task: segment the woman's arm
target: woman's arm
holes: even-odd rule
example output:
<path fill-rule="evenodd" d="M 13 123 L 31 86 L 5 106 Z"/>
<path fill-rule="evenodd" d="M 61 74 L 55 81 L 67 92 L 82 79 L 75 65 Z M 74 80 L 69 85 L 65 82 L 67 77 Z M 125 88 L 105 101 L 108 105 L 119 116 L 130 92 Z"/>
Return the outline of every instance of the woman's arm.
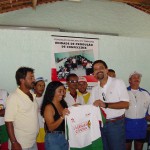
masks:
<path fill-rule="evenodd" d="M 66 108 L 63 110 L 62 115 L 63 116 L 59 116 L 61 117 L 55 121 L 54 119 L 55 111 L 53 107 L 49 104 L 49 106 L 48 104 L 45 108 L 44 115 L 44 117 L 47 127 L 49 131 L 53 131 L 57 128 L 58 128 L 60 124 L 61 124 L 65 117 L 65 115 L 69 113 L 68 109 Z"/>

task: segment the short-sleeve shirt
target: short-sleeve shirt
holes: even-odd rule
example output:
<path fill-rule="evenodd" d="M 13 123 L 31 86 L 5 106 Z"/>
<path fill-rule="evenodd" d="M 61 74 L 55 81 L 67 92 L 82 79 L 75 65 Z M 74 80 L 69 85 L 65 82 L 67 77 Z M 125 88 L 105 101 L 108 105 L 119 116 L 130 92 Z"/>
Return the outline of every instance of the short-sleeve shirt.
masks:
<path fill-rule="evenodd" d="M 105 84 L 103 88 L 99 86 L 101 85 L 99 83 L 97 86 L 93 87 L 89 101 L 89 103 L 93 104 L 94 101 L 99 99 L 103 101 L 103 102 L 110 103 L 118 102 L 123 101 L 129 101 L 129 97 L 125 84 L 122 80 L 116 78 L 108 77 L 107 83 Z M 106 115 L 106 119 L 109 119 L 118 117 L 124 114 L 125 113 L 125 109 L 114 109 L 106 108 L 102 108 L 104 111 Z"/>
<path fill-rule="evenodd" d="M 102 142 L 101 137 L 100 126 L 99 122 L 103 121 L 102 120 L 101 113 L 99 108 L 92 105 L 82 105 L 75 107 L 73 106 L 68 108 L 70 112 L 70 114 L 66 116 L 65 115 L 66 127 L 66 136 L 68 139 L 70 147 L 70 150 L 80 149 L 80 150 L 84 149 L 85 150 L 102 150 Z"/>
<path fill-rule="evenodd" d="M 150 96 L 148 92 L 144 89 L 140 88 L 134 92 L 133 93 L 131 87 L 128 87 L 128 91 L 130 99 L 129 101 L 130 105 L 129 104 L 129 109 L 126 110 L 125 115 L 128 118 L 133 119 L 137 119 L 144 118 L 144 116 L 145 118 L 147 111 L 150 116 Z"/>
<path fill-rule="evenodd" d="M 66 95 L 64 99 L 66 102 L 68 106 L 69 107 L 73 105 L 78 103 L 83 104 L 84 104 L 84 100 L 82 95 L 78 90 L 77 93 L 77 98 L 75 99 L 71 96 L 70 92 L 67 88 L 66 93 Z"/>
<path fill-rule="evenodd" d="M 38 133 L 39 129 L 38 116 L 38 105 L 35 99 L 35 94 L 32 93 L 33 97 L 34 100 L 32 102 L 30 99 L 27 95 L 18 88 L 17 89 L 17 90 L 9 96 L 6 102 L 5 121 L 6 122 L 13 122 L 14 130 L 15 135 L 18 142 L 21 144 L 22 148 L 28 148 L 33 146 L 33 145 L 36 141 L 36 137 Z M 10 145 L 9 146 L 10 148 Z"/>

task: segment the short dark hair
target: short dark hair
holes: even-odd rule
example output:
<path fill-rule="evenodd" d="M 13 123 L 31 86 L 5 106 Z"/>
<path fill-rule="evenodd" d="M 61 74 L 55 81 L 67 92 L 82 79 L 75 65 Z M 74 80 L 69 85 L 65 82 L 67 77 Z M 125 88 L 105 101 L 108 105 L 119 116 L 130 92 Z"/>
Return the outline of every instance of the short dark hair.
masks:
<path fill-rule="evenodd" d="M 104 65 L 106 69 L 107 68 L 108 68 L 107 64 L 102 60 L 98 60 L 94 61 L 94 63 L 92 65 L 92 70 L 95 64 L 100 63 Z"/>
<path fill-rule="evenodd" d="M 20 83 L 20 79 L 25 79 L 26 76 L 28 72 L 30 72 L 34 73 L 34 69 L 27 67 L 20 67 L 16 72 L 15 78 L 16 78 L 17 85 L 18 85 L 22 84 Z"/>
<path fill-rule="evenodd" d="M 72 73 L 70 74 L 66 77 L 66 81 L 69 81 L 71 77 L 78 77 L 76 74 Z"/>
<path fill-rule="evenodd" d="M 115 74 L 115 70 L 111 69 L 108 69 L 109 72 L 114 72 Z"/>

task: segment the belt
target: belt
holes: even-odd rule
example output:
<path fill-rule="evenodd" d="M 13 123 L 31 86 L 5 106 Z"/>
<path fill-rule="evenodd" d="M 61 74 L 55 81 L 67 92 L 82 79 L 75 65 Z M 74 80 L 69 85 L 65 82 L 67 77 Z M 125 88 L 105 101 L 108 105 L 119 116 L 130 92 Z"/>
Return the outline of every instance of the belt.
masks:
<path fill-rule="evenodd" d="M 114 122 L 118 120 L 120 120 L 126 117 L 125 116 L 124 114 L 120 116 L 115 118 L 107 119 L 106 118 L 106 123 L 110 122 Z"/>
<path fill-rule="evenodd" d="M 58 134 L 65 134 L 64 131 L 46 131 L 47 133 Z"/>

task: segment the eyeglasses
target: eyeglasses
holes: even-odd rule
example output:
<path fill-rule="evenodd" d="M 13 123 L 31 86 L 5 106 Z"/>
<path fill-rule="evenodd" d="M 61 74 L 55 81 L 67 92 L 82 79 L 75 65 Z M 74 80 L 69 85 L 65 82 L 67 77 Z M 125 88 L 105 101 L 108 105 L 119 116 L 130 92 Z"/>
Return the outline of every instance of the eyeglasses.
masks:
<path fill-rule="evenodd" d="M 76 80 L 71 80 L 68 82 L 73 83 L 78 83 L 78 81 Z"/>
<path fill-rule="evenodd" d="M 106 101 L 106 97 L 105 93 L 102 93 L 103 100 Z"/>

